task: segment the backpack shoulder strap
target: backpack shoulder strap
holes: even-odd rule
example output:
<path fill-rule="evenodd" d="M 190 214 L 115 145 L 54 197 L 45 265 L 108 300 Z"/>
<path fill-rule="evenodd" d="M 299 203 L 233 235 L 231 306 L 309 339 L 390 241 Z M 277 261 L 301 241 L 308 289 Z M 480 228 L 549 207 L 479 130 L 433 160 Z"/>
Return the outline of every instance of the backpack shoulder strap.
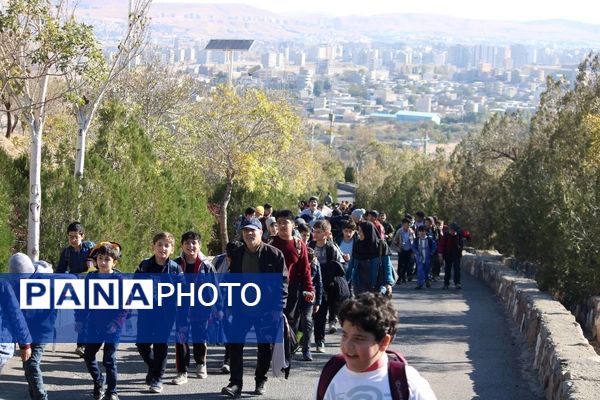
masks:
<path fill-rule="evenodd" d="M 327 262 L 334 261 L 334 249 L 333 244 L 328 241 L 326 244 L 326 258 Z"/>
<path fill-rule="evenodd" d="M 406 371 L 406 367 L 407 363 L 404 357 L 398 353 L 388 350 L 386 352 L 388 356 L 388 376 L 392 398 L 394 400 L 408 400 L 410 395 Z"/>
<path fill-rule="evenodd" d="M 301 239 L 295 236 L 293 238 L 295 247 L 297 254 L 297 255 L 299 259 L 302 255 L 302 250 Z"/>
<path fill-rule="evenodd" d="M 321 373 L 318 383 L 316 400 L 322 400 L 325 398 L 325 394 L 329 385 L 335 376 L 339 371 L 345 364 L 345 360 L 342 354 L 337 354 L 330 359 L 325 365 Z"/>

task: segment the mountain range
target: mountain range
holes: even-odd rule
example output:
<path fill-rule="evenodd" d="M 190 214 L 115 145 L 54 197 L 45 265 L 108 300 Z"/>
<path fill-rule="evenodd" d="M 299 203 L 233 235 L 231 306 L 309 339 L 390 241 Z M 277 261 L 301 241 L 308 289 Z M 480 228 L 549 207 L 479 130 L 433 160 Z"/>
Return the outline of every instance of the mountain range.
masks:
<path fill-rule="evenodd" d="M 154 31 L 197 38 L 249 38 L 266 41 L 275 39 L 308 43 L 369 40 L 385 42 L 426 39 L 454 43 L 482 42 L 489 41 L 496 43 L 534 43 L 580 45 L 591 49 L 600 47 L 600 25 L 589 24 L 566 20 L 544 20 L 523 22 L 467 19 L 433 14 L 382 14 L 370 16 L 354 16 L 334 17 L 315 14 L 291 15 L 282 15 L 243 4 L 202 4 L 181 2 L 183 3 L 152 3 L 150 14 Z M 80 0 L 77 14 L 94 23 L 123 19 L 127 14 L 127 3 L 123 0 Z"/>

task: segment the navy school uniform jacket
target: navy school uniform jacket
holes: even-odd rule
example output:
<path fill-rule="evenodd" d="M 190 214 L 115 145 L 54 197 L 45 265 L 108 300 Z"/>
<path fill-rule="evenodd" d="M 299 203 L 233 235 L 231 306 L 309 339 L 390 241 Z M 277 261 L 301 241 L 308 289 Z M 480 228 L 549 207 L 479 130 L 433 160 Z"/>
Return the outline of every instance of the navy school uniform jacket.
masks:
<path fill-rule="evenodd" d="M 181 312 L 177 307 L 177 296 L 171 296 L 163 299 L 162 307 L 148 310 L 144 309 L 138 310 L 138 330 L 141 327 L 153 329 L 161 332 L 161 337 L 164 337 L 165 332 L 170 331 L 175 323 L 177 328 L 187 325 L 187 316 L 185 312 Z M 155 255 L 142 261 L 134 273 L 134 279 L 144 279 L 149 275 L 154 282 L 172 283 L 176 288 L 178 283 L 184 284 L 185 281 L 183 272 L 178 264 L 172 260 L 168 259 L 164 265 L 158 265 L 155 260 Z M 155 288 L 154 295 L 153 304 L 157 305 L 158 294 Z M 157 318 L 160 318 L 161 323 L 157 324 Z"/>
<path fill-rule="evenodd" d="M 98 337 L 102 339 L 102 335 L 98 336 L 96 333 L 101 333 L 106 332 L 111 324 L 113 324 L 118 328 L 116 333 L 117 337 L 127 318 L 128 310 L 120 308 L 114 309 L 94 309 L 84 308 L 86 309 L 76 310 L 76 320 L 84 324 L 84 332 Z M 87 274 L 85 278 L 87 281 L 91 279 L 117 279 L 122 281 L 122 276 L 119 270 L 113 270 L 113 273 L 107 274 L 102 274 L 97 271 L 93 271 Z"/>
<path fill-rule="evenodd" d="M 8 342 L 11 337 L 10 343 L 17 342 L 22 346 L 32 343 L 32 340 L 25 318 L 21 310 L 13 289 L 9 282 L 5 280 L 0 280 L 0 337 Z"/>
<path fill-rule="evenodd" d="M 90 252 L 95 245 L 95 243 L 90 241 L 82 241 L 80 251 L 76 251 L 73 247 L 69 246 L 65 247 L 61 252 L 58 264 L 56 270 L 57 273 L 64 273 L 79 274 L 87 271 L 87 267 L 86 263 Z"/>

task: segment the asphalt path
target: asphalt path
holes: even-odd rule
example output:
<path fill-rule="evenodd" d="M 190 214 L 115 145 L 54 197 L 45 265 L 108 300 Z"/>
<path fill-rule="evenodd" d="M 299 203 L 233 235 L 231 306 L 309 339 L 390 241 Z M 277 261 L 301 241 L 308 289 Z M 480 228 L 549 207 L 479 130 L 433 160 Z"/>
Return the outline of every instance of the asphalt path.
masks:
<path fill-rule="evenodd" d="M 494 400 L 519 399 L 535 400 L 543 398 L 532 377 L 523 372 L 521 366 L 521 346 L 512 333 L 505 312 L 490 290 L 478 281 L 466 275 L 463 279 L 463 290 L 442 290 L 441 282 L 435 282 L 430 289 L 417 291 L 411 282 L 394 287 L 394 303 L 400 315 L 400 326 L 393 344 L 394 349 L 404 354 L 408 360 L 429 382 L 440 400 L 454 400 L 471 399 Z M 122 399 L 146 400 L 150 398 L 175 400 L 202 399 L 224 399 L 219 390 L 228 383 L 228 375 L 219 374 L 223 353 L 223 348 L 210 347 L 208 357 L 209 377 L 204 380 L 195 378 L 191 372 L 188 384 L 180 386 L 165 384 L 162 394 L 151 394 L 144 383 L 145 367 L 133 344 L 122 344 L 118 352 L 119 394 Z M 49 346 L 43 357 L 42 369 L 50 400 L 78 400 L 91 399 L 92 384 L 83 361 L 73 353 L 74 344 L 56 345 L 55 352 Z M 337 352 L 340 335 L 327 335 L 326 354 L 314 354 L 314 362 L 294 361 L 289 379 L 269 378 L 266 394 L 260 399 L 310 399 L 321 368 L 330 356 Z M 22 400 L 27 398 L 27 389 L 19 359 L 13 356 L 0 377 L 0 400 Z M 255 348 L 248 346 L 245 352 L 246 360 L 244 398 L 259 397 L 249 394 L 254 389 L 253 374 Z M 174 346 L 170 347 L 166 383 L 175 376 L 174 357 Z"/>

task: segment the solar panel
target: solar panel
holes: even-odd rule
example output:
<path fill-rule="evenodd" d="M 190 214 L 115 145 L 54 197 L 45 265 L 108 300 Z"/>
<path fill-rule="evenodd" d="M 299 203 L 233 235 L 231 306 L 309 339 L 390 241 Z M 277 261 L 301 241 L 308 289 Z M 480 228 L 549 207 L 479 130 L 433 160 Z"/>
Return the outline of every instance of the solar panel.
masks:
<path fill-rule="evenodd" d="M 205 48 L 205 50 L 229 50 L 248 51 L 252 46 L 255 40 L 237 40 L 215 39 L 211 39 Z"/>

